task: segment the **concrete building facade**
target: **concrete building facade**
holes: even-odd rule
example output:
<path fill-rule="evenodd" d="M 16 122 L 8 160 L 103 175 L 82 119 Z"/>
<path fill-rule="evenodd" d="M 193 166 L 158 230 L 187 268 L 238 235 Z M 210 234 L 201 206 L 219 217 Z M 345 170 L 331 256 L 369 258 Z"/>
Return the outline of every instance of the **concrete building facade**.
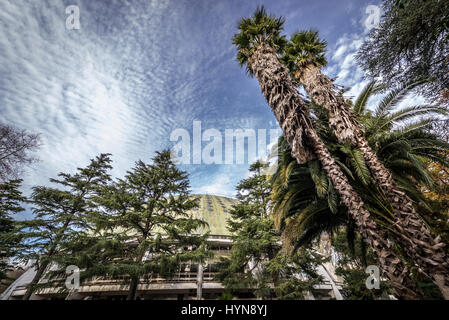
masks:
<path fill-rule="evenodd" d="M 199 208 L 191 212 L 194 217 L 206 221 L 209 226 L 204 232 L 208 231 L 210 235 L 207 241 L 209 248 L 214 254 L 214 258 L 201 265 L 197 263 L 185 263 L 181 265 L 177 273 L 171 278 L 152 277 L 142 278 L 137 289 L 138 299 L 158 299 L 181 300 L 216 299 L 222 295 L 225 291 L 224 287 L 214 277 L 217 271 L 215 262 L 221 257 L 228 256 L 232 247 L 231 235 L 226 226 L 226 222 L 230 217 L 229 213 L 233 205 L 237 203 L 236 199 L 226 197 L 210 195 L 195 195 L 199 201 Z M 61 293 L 59 287 L 40 289 L 30 299 L 38 300 L 67 299 L 88 300 L 92 299 L 119 300 L 125 299 L 129 288 L 126 279 L 115 278 L 111 279 L 101 277 L 82 282 L 79 289 L 66 293 Z M 317 272 L 326 280 L 320 285 L 315 290 L 323 291 L 325 299 L 333 298 L 338 300 L 342 300 L 340 279 L 335 276 L 333 258 L 331 261 L 319 267 Z M 22 298 L 26 291 L 26 287 L 34 276 L 35 270 L 29 266 L 26 271 L 0 296 L 0 300 L 17 300 Z M 256 299 L 249 288 L 248 290 L 238 293 L 238 299 Z M 321 254 L 326 255 L 332 254 L 325 250 L 318 248 Z M 309 299 L 314 299 L 313 295 L 309 294 Z"/>

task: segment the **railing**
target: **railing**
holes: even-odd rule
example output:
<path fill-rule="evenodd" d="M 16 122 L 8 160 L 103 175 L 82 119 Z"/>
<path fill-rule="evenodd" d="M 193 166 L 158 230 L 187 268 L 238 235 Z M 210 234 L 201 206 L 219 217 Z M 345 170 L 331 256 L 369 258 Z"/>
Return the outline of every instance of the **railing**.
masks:
<path fill-rule="evenodd" d="M 169 277 L 164 277 L 157 275 L 150 276 L 146 277 L 141 277 L 139 282 L 148 284 L 151 283 L 172 283 L 193 282 L 197 282 L 197 272 L 178 272 L 175 276 Z M 115 283 L 113 284 L 122 283 L 127 284 L 130 279 L 124 276 L 120 276 L 118 277 L 98 277 L 87 279 L 83 282 L 83 285 L 90 285 L 104 283 L 102 284 L 106 284 Z M 210 282 L 214 282 L 215 276 L 218 273 L 212 272 L 203 272 L 203 281 Z"/>

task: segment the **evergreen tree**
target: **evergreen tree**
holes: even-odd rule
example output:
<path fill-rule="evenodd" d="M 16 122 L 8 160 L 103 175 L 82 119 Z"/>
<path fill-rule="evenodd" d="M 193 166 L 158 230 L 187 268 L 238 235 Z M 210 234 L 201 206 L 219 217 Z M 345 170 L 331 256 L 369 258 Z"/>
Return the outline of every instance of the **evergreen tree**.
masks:
<path fill-rule="evenodd" d="M 379 77 L 390 86 L 398 87 L 404 83 L 409 83 L 420 78 L 429 78 L 433 81 L 427 83 L 423 86 L 418 87 L 417 91 L 427 97 L 438 100 L 447 106 L 449 102 L 449 80 L 448 76 L 449 68 L 449 2 L 440 0 L 384 0 L 383 5 L 383 14 L 379 25 L 371 31 L 359 51 L 356 57 L 362 67 L 370 76 Z"/>
<path fill-rule="evenodd" d="M 22 211 L 25 209 L 20 204 L 26 200 L 19 189 L 22 180 L 12 180 L 7 182 L 0 184 L 0 281 L 7 278 L 7 274 L 6 274 L 10 267 L 8 260 L 16 254 L 17 246 L 12 235 L 15 227 L 15 223 L 12 215 Z"/>
<path fill-rule="evenodd" d="M 168 150 L 156 154 L 151 164 L 138 161 L 133 169 L 128 171 L 124 179 L 119 179 L 103 188 L 95 200 L 99 209 L 92 219 L 95 223 L 97 230 L 93 233 L 79 233 L 77 242 L 70 243 L 72 254 L 66 257 L 61 265 L 76 265 L 83 269 L 80 279 L 89 279 L 95 276 L 115 279 L 124 278 L 129 287 L 127 300 L 134 300 L 138 297 L 137 291 L 141 278 L 169 278 L 177 271 L 182 262 L 193 261 L 201 263 L 210 256 L 205 244 L 207 234 L 200 234 L 206 225 L 204 221 L 194 218 L 192 212 L 198 205 L 196 199 L 189 194 L 189 182 L 187 173 L 178 169 L 172 159 Z"/>
<path fill-rule="evenodd" d="M 272 298 L 272 288 L 273 284 L 275 293 L 279 298 L 304 298 L 305 291 L 312 291 L 313 284 L 318 283 L 321 278 L 315 273 L 314 263 L 318 263 L 319 258 L 305 249 L 294 255 L 287 255 L 282 252 L 280 238 L 274 227 L 274 224 L 268 213 L 269 198 L 271 190 L 271 185 L 263 171 L 267 165 L 259 161 L 250 166 L 251 177 L 241 181 L 237 187 L 237 197 L 240 201 L 230 212 L 231 218 L 228 222 L 228 228 L 232 234 L 233 246 L 229 258 L 221 258 L 219 265 L 220 271 L 218 277 L 229 292 L 234 294 L 241 290 L 254 289 L 255 295 L 260 298 Z M 298 273 L 310 276 L 305 278 L 298 277 Z"/>
<path fill-rule="evenodd" d="M 21 239 L 22 245 L 19 256 L 26 261 L 32 261 L 37 271 L 22 299 L 28 300 L 33 292 L 38 288 L 38 284 L 45 274 L 49 266 L 54 264 L 56 257 L 71 253 L 64 250 L 66 244 L 73 240 L 81 230 L 88 228 L 87 218 L 93 209 L 92 197 L 98 190 L 99 186 L 105 185 L 110 179 L 108 170 L 112 168 L 110 164 L 111 160 L 109 154 L 102 154 L 91 160 L 87 167 L 78 169 L 75 174 L 59 173 L 59 179 L 50 179 L 50 181 L 62 187 L 60 188 L 41 186 L 34 187 L 30 201 L 33 205 L 34 218 L 20 223 L 21 227 L 24 232 Z"/>

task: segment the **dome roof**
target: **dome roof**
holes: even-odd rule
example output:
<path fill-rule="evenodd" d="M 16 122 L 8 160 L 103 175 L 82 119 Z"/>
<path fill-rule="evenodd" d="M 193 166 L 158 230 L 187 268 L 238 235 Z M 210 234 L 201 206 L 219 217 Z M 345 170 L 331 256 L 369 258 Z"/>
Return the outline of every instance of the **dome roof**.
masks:
<path fill-rule="evenodd" d="M 191 212 L 194 218 L 201 219 L 209 224 L 209 228 L 203 231 L 209 231 L 211 235 L 225 235 L 227 236 L 231 234 L 227 229 L 227 221 L 230 217 L 229 213 L 233 205 L 237 204 L 238 200 L 231 198 L 221 196 L 200 194 L 191 195 L 195 197 L 200 201 L 198 201 L 199 207 Z"/>
<path fill-rule="evenodd" d="M 198 199 L 198 208 L 187 211 L 187 214 L 193 218 L 199 219 L 205 221 L 209 227 L 197 229 L 195 233 L 203 234 L 207 232 L 211 235 L 216 236 L 230 236 L 231 234 L 227 228 L 227 220 L 231 218 L 229 213 L 233 205 L 237 204 L 239 200 L 222 196 L 199 194 L 191 194 L 190 196 Z M 114 228 L 115 232 L 119 233 L 124 232 L 123 228 L 119 226 Z M 153 232 L 163 231 L 156 226 L 155 225 Z M 130 235 L 135 231 L 128 231 Z"/>

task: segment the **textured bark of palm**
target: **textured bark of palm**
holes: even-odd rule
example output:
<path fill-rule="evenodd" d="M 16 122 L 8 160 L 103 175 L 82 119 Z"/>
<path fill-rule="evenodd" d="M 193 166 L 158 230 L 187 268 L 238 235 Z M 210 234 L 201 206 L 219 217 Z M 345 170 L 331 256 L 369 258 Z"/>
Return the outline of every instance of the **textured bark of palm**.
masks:
<path fill-rule="evenodd" d="M 396 253 L 392 245 L 388 240 L 388 234 L 371 219 L 369 213 L 364 207 L 363 201 L 358 194 L 354 191 L 347 178 L 343 173 L 338 165 L 334 160 L 324 144 L 313 129 L 308 129 L 307 136 L 315 147 L 314 150 L 336 189 L 341 196 L 341 200 L 348 208 L 348 210 L 354 219 L 362 236 L 372 248 L 378 259 L 384 267 L 384 271 L 392 283 L 397 295 L 404 299 L 418 299 L 422 298 L 416 287 L 416 283 L 410 278 L 407 266 L 403 264 L 402 260 Z"/>
<path fill-rule="evenodd" d="M 265 70 L 264 68 L 256 67 L 263 63 L 259 60 L 267 58 L 258 54 L 254 54 L 252 59 L 249 61 L 249 65 L 252 65 L 258 73 L 256 74 L 267 101 L 272 108 L 275 116 L 284 134 L 292 149 L 292 155 L 300 164 L 308 161 L 314 158 L 313 153 L 304 138 L 305 129 L 312 128 L 313 125 L 310 118 L 307 115 L 308 111 L 306 110 L 305 105 L 301 98 L 299 97 L 298 92 L 291 81 L 278 80 L 284 78 L 289 80 L 287 71 L 279 62 L 275 69 Z M 277 80 L 269 78 L 273 74 L 277 74 Z M 267 50 L 272 49 L 266 46 Z M 272 56 L 275 53 L 271 52 Z M 263 84 L 261 81 L 263 78 Z"/>
<path fill-rule="evenodd" d="M 375 180 L 379 185 L 393 206 L 395 218 L 395 226 L 399 231 L 400 237 L 395 237 L 397 242 L 401 243 L 405 251 L 426 274 L 430 276 L 440 289 L 445 298 L 449 300 L 449 260 L 440 237 L 433 237 L 430 230 L 413 208 L 413 202 L 396 184 L 389 171 L 381 162 L 364 137 L 360 128 L 343 97 L 329 78 L 321 73 L 320 68 L 309 64 L 301 73 L 297 74 L 299 82 L 303 84 L 306 91 L 311 98 L 329 112 L 329 124 L 340 142 L 349 141 L 360 149 L 369 168 Z"/>
<path fill-rule="evenodd" d="M 343 97 L 336 88 L 331 79 L 321 73 L 321 68 L 314 65 L 310 64 L 309 65 L 298 71 L 295 76 L 304 87 L 307 93 L 312 100 L 326 109 L 329 113 L 329 123 L 337 138 L 340 142 L 349 141 L 356 146 L 357 142 L 354 132 L 358 132 L 358 124 L 355 117 L 351 116 L 350 110 Z"/>
<path fill-rule="evenodd" d="M 288 70 L 281 64 L 273 50 L 268 46 L 260 46 L 249 59 L 248 65 L 258 79 L 263 93 L 293 150 L 292 155 L 301 163 L 311 158 L 313 154 L 319 159 L 340 195 L 342 201 L 347 207 L 350 214 L 354 219 L 365 241 L 371 246 L 381 265 L 382 269 L 389 278 L 397 296 L 403 299 L 420 299 L 421 295 L 402 260 L 397 254 L 389 241 L 387 232 L 383 230 L 371 219 L 368 211 L 364 208 L 364 204 L 359 195 L 355 192 L 344 174 L 334 160 L 314 129 L 312 120 L 304 102 L 289 77 Z"/>

